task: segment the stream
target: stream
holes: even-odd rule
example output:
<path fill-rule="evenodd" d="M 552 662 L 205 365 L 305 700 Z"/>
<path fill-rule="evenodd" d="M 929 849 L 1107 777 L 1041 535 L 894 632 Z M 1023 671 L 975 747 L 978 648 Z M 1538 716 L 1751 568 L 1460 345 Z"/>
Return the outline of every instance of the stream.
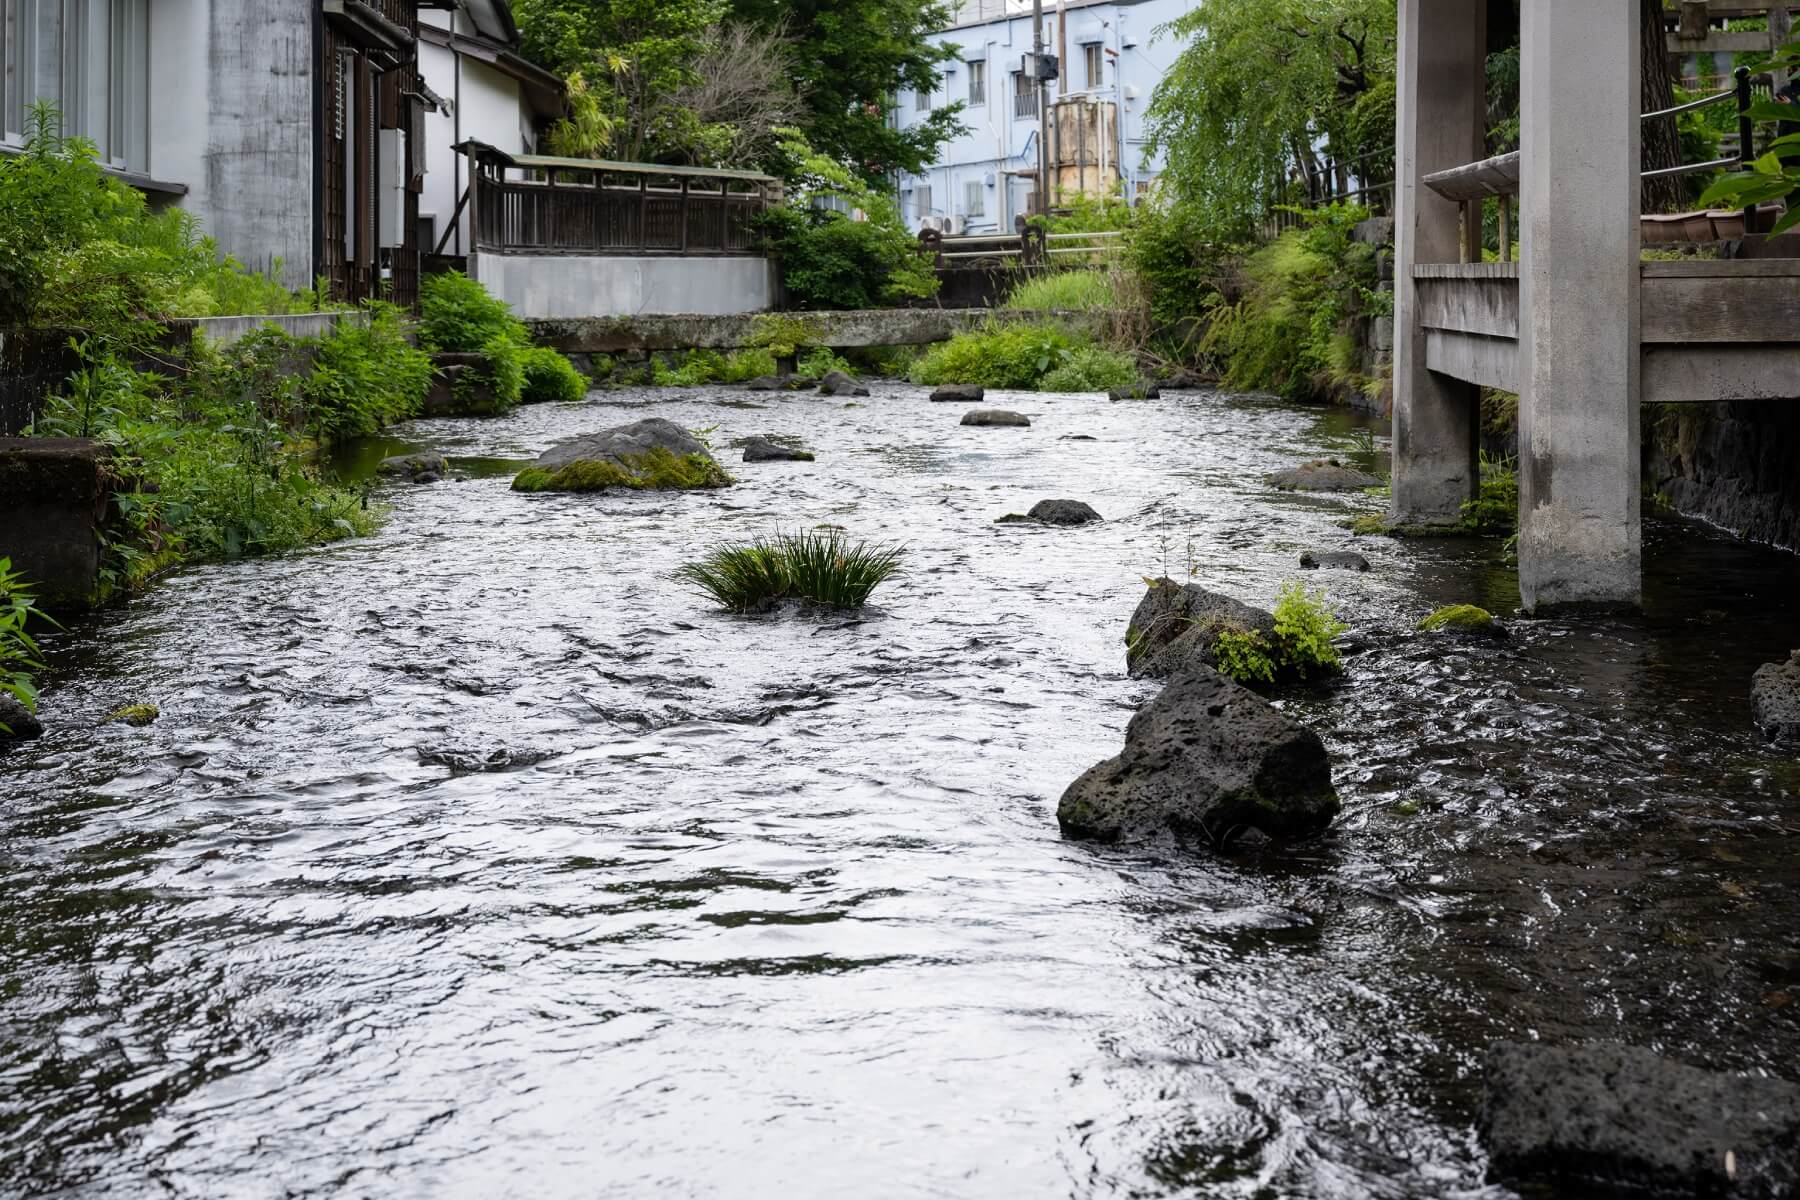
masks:
<path fill-rule="evenodd" d="M 1707 1066 L 1797 1075 L 1800 998 L 1800 763 L 1771 751 L 1749 720 L 1750 673 L 1799 644 L 1800 560 L 1679 521 L 1649 520 L 1643 616 L 1524 620 L 1501 542 L 1353 539 L 1339 523 L 1377 500 L 1276 493 L 1262 475 L 1326 453 L 1378 466 L 1359 416 L 1201 391 L 1115 405 L 1098 396 L 989 395 L 1032 416 L 1030 430 L 959 427 L 962 410 L 899 383 L 861 402 L 710 389 L 614 391 L 493 420 L 420 420 L 343 455 L 347 473 L 415 445 L 453 455 L 451 482 L 376 486 L 392 515 L 378 535 L 283 558 L 190 568 L 50 639 L 43 739 L 0 754 L 0 1192 L 24 1197 L 1498 1197 L 1474 1131 L 1482 1054 L 1495 1038 L 1620 1039 Z M 1124 627 L 1148 577 L 1168 573 L 1267 607 L 1285 579 L 1323 587 L 1353 631 L 1343 679 L 1280 699 L 1325 738 L 1345 809 L 1329 836 L 1291 849 L 1232 852 L 1064 842 L 1053 814 L 1064 786 L 1121 745 L 1124 723 L 1158 685 L 1124 676 Z M 717 541 L 822 524 L 907 547 L 905 570 L 860 614 L 735 617 L 712 610 L 670 573 Z M 510 471 L 557 440 L 653 414 L 703 431 L 741 483 L 714 493 L 523 496 L 509 491 Z M 1454 601 L 1488 605 L 1512 628 L 1502 642 L 1415 634 L 1421 616 Z M 1049 496 L 1089 501 L 1106 522 L 1070 530 L 993 524 Z M 759 432 L 803 436 L 817 463 L 740 464 L 729 440 Z M 1305 549 L 1360 549 L 1373 572 L 1300 572 Z M 103 723 L 116 706 L 158 704 L 149 728 Z"/>

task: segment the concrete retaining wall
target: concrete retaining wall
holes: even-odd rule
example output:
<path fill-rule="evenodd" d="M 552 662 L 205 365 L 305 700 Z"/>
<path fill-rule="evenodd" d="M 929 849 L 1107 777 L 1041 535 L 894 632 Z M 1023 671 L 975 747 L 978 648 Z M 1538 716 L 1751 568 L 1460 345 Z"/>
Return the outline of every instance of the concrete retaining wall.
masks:
<path fill-rule="evenodd" d="M 0 514 L 0 552 L 28 582 L 44 608 L 52 611 L 86 609 L 102 601 L 99 534 L 113 487 L 107 447 L 89 439 L 0 438 Z"/>
<path fill-rule="evenodd" d="M 1767 400 L 1698 405 L 1646 406 L 1643 411 L 1644 481 L 1649 490 L 1664 497 L 1682 514 L 1702 518 L 1746 539 L 1800 551 L 1800 400 Z"/>
<path fill-rule="evenodd" d="M 769 311 L 776 303 L 777 278 L 775 264 L 767 258 L 738 256 L 696 257 L 609 257 L 470 254 L 470 275 L 483 283 L 492 294 L 506 301 L 520 317 L 528 319 L 562 319 L 673 314 L 724 316 Z"/>
<path fill-rule="evenodd" d="M 1026 313 L 1010 309 L 911 309 L 786 313 L 770 319 L 804 328 L 803 343 L 835 349 L 931 344 L 994 322 L 1049 321 L 1068 329 L 1094 331 L 1106 318 L 1104 314 L 1066 313 Z M 728 316 L 676 315 L 526 321 L 534 342 L 569 353 L 628 353 L 698 349 L 730 350 L 753 345 L 764 323 L 755 315 Z"/>
<path fill-rule="evenodd" d="M 367 318 L 362 312 L 354 310 L 282 315 L 250 315 L 176 319 L 165 322 L 176 344 L 185 344 L 195 334 L 202 334 L 217 347 L 229 346 L 249 334 L 270 324 L 295 337 L 317 337 L 328 333 L 341 322 L 364 323 Z"/>

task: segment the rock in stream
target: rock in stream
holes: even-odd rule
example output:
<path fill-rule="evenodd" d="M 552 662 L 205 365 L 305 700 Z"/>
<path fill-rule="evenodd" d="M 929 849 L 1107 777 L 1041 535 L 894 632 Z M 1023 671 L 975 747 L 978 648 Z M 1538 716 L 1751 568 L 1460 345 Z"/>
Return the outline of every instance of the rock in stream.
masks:
<path fill-rule="evenodd" d="M 1216 649 L 1219 634 L 1226 631 L 1274 633 L 1273 615 L 1192 583 L 1181 585 L 1163 577 L 1153 582 L 1131 617 L 1127 632 L 1127 666 L 1131 677 L 1164 678 L 1190 667 L 1214 668 L 1217 664 Z"/>
<path fill-rule="evenodd" d="M 1800 650 L 1794 650 L 1786 662 L 1764 664 L 1754 674 L 1752 684 L 1752 702 L 1754 719 L 1770 740 L 1780 744 L 1800 746 Z"/>

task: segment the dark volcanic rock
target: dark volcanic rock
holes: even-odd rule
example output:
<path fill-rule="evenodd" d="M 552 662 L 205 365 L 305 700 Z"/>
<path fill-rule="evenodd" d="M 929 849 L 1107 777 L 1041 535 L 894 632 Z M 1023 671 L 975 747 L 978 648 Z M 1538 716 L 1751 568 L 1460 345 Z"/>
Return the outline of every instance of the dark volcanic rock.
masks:
<path fill-rule="evenodd" d="M 1164 678 L 1190 666 L 1217 667 L 1215 648 L 1219 633 L 1228 630 L 1273 633 L 1273 615 L 1193 584 L 1178 585 L 1165 577 L 1152 583 L 1132 616 L 1126 635 L 1128 671 L 1132 677 Z"/>
<path fill-rule="evenodd" d="M 1608 1043 L 1569 1047 L 1501 1042 L 1489 1050 L 1479 1124 L 1490 1158 L 1490 1177 L 1533 1195 L 1663 1197 L 1723 1196 L 1754 1197 L 1789 1196 L 1800 1183 L 1800 1087 L 1781 1080 L 1706 1071 L 1664 1058 L 1646 1050 Z"/>
<path fill-rule="evenodd" d="M 421 452 L 415 454 L 395 456 L 383 459 L 376 470 L 379 475 L 405 478 L 414 483 L 429 483 L 441 481 L 448 473 L 448 465 L 444 456 L 435 452 Z"/>
<path fill-rule="evenodd" d="M 1764 664 L 1754 673 L 1751 690 L 1754 720 L 1773 742 L 1800 746 L 1800 650 L 1794 650 L 1787 662 Z"/>
<path fill-rule="evenodd" d="M 1299 559 L 1299 566 L 1304 569 L 1341 569 L 1366 572 L 1371 569 L 1369 561 L 1359 553 L 1343 551 L 1309 551 L 1302 552 Z"/>
<path fill-rule="evenodd" d="M 991 409 L 977 409 L 966 413 L 960 423 L 965 426 L 1002 427 L 1029 427 L 1031 423 L 1029 419 L 1021 414 L 1007 410 Z"/>
<path fill-rule="evenodd" d="M 44 729 L 38 719 L 19 701 L 8 694 L 0 694 L 0 727 L 0 744 L 12 740 L 26 740 L 40 737 Z"/>
<path fill-rule="evenodd" d="M 827 373 L 818 386 L 822 394 L 834 396 L 867 396 L 871 393 L 845 372 L 834 370 Z"/>
<path fill-rule="evenodd" d="M 780 377 L 771 375 L 766 375 L 751 379 L 745 386 L 746 390 L 757 391 L 776 391 L 782 387 L 782 381 Z"/>
<path fill-rule="evenodd" d="M 1169 374 L 1157 380 L 1157 387 L 1166 390 L 1189 390 L 1206 388 L 1214 386 L 1214 381 L 1195 372 L 1183 368 L 1175 370 Z"/>
<path fill-rule="evenodd" d="M 1155 399 L 1160 398 L 1160 392 L 1156 384 L 1148 381 L 1140 381 L 1127 387 L 1110 389 L 1108 395 L 1111 401 Z"/>
<path fill-rule="evenodd" d="M 620 488 L 684 489 L 728 486 L 733 480 L 714 459 L 706 446 L 681 426 L 662 418 L 648 418 L 557 443 L 514 478 L 513 490 L 527 492 L 552 491 L 584 492 Z"/>
<path fill-rule="evenodd" d="M 1063 499 L 1049 499 L 1038 502 L 1028 513 L 1030 519 L 1046 524 L 1064 526 L 1079 525 L 1104 519 L 1092 507 L 1082 501 Z"/>
<path fill-rule="evenodd" d="M 930 396 L 931 402 L 955 402 L 980 403 L 985 397 L 985 390 L 981 385 L 965 384 L 943 384 L 934 389 Z"/>
<path fill-rule="evenodd" d="M 814 454 L 800 446 L 787 444 L 782 441 L 767 435 L 757 435 L 745 439 L 743 443 L 743 462 L 793 461 L 814 462 Z"/>
<path fill-rule="evenodd" d="M 1381 478 L 1351 467 L 1344 466 L 1336 460 L 1320 460 L 1269 475 L 1266 481 L 1282 490 L 1315 491 L 1325 492 L 1356 491 L 1382 486 L 1386 482 Z"/>
<path fill-rule="evenodd" d="M 1113 841 L 1167 830 L 1200 836 L 1222 847 L 1247 827 L 1278 839 L 1306 836 L 1324 829 L 1339 810 L 1326 751 L 1317 735 L 1246 689 L 1210 669 L 1196 668 L 1177 676 L 1130 720 L 1122 753 L 1089 769 L 1068 788 L 1059 801 L 1058 820 L 1065 836 Z"/>
<path fill-rule="evenodd" d="M 1078 441 L 1091 442 L 1099 440 L 1092 435 L 1080 434 L 1066 434 L 1060 436 L 1058 440 Z"/>

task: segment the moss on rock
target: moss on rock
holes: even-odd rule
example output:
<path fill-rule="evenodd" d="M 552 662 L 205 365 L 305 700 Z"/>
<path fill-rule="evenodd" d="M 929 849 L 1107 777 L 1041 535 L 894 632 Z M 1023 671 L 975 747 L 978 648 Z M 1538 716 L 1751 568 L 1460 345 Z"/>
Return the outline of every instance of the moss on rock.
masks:
<path fill-rule="evenodd" d="M 679 456 L 661 447 L 655 447 L 639 455 L 626 455 L 617 460 L 577 460 L 555 468 L 533 467 L 523 470 L 513 479 L 512 490 L 522 492 L 589 492 L 617 488 L 639 490 L 717 488 L 732 485 L 736 480 L 708 455 L 696 452 Z"/>
<path fill-rule="evenodd" d="M 1430 614 L 1419 623 L 1418 628 L 1425 632 L 1445 631 L 1494 635 L 1504 633 L 1504 628 L 1489 611 L 1474 605 L 1461 604 L 1443 607 Z"/>
<path fill-rule="evenodd" d="M 106 719 L 108 723 L 123 723 L 136 727 L 144 727 L 155 721 L 161 715 L 157 706 L 149 704 L 133 704 L 120 707 L 109 714 Z"/>

